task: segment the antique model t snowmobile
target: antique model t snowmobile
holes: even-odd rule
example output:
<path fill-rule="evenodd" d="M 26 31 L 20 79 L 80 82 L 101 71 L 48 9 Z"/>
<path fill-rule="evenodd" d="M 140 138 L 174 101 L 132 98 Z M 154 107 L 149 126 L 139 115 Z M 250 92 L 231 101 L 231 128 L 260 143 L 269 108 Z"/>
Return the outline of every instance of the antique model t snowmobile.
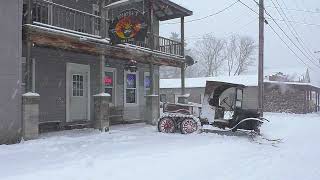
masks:
<path fill-rule="evenodd" d="M 183 134 L 189 134 L 201 130 L 203 126 L 215 127 L 212 129 L 218 129 L 215 131 L 228 132 L 235 132 L 238 130 L 242 130 L 254 132 L 258 134 L 260 133 L 260 125 L 267 120 L 262 117 L 258 112 L 258 110 L 249 110 L 243 109 L 243 93 L 244 85 L 212 81 L 207 81 L 206 84 L 205 93 L 202 107 L 191 104 L 173 104 L 165 103 L 163 106 L 163 114 L 158 122 L 158 131 L 165 133 L 173 133 L 179 131 Z"/>

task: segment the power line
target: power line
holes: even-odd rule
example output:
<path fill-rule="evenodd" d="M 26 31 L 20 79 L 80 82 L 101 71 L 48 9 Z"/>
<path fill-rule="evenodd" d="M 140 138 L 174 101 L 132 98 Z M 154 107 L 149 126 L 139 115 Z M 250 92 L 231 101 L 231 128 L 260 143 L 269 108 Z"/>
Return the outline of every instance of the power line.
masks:
<path fill-rule="evenodd" d="M 234 2 L 228 6 L 216 12 L 203 17 L 187 21 L 184 22 L 186 23 L 194 22 L 196 21 L 200 21 L 211 17 L 219 14 L 229 9 L 238 3 L 240 0 L 238 0 Z M 162 23 L 165 24 L 180 24 L 180 22 L 173 22 L 171 23 Z"/>
<path fill-rule="evenodd" d="M 320 24 L 310 23 L 308 23 L 304 21 L 305 22 L 295 21 L 289 21 L 287 22 L 294 23 L 303 25 L 312 26 L 320 26 Z M 256 12 L 250 7 L 242 2 L 241 3 L 247 7 L 252 11 L 257 14 L 259 13 Z M 277 19 L 273 18 L 273 20 L 284 22 L 286 20 Z M 252 0 L 258 5 L 259 7 L 259 4 L 256 0 Z M 272 19 L 267 17 L 266 17 L 266 19 Z"/>
<path fill-rule="evenodd" d="M 238 1 L 250 10 L 256 14 L 259 15 L 259 13 L 257 12 L 252 8 L 246 4 L 244 3 L 240 0 Z M 257 3 L 257 2 L 256 1 L 256 3 Z M 259 5 L 259 4 L 258 3 L 258 5 Z"/>
<path fill-rule="evenodd" d="M 297 41 L 303 49 L 309 56 L 312 60 L 311 61 L 314 65 L 318 66 L 318 64 L 316 63 L 314 63 L 315 58 L 314 57 L 309 48 L 307 48 L 305 44 L 304 44 L 302 39 L 297 32 L 291 23 L 287 23 L 286 20 L 288 21 L 289 19 L 283 10 L 279 9 L 281 10 L 281 12 L 277 9 L 276 9 L 279 14 L 284 21 L 286 25 L 292 34 L 297 40 Z M 280 2 L 279 4 L 278 0 L 275 0 L 278 6 L 281 7 Z M 272 4 L 275 6 L 276 6 L 273 0 L 271 0 Z M 281 15 L 283 14 L 283 16 Z M 282 11 L 282 14 L 281 13 Z"/>
<path fill-rule="evenodd" d="M 277 32 L 269 23 L 267 24 L 278 37 L 286 46 L 302 63 L 311 70 L 313 70 L 313 68 L 312 68 L 307 64 L 306 64 L 302 58 L 298 56 L 296 52 L 289 46 Z"/>
<path fill-rule="evenodd" d="M 284 40 L 270 24 L 265 20 L 265 22 L 273 31 L 286 46 L 303 64 L 312 70 L 314 69 L 312 68 L 306 63 L 304 61 L 301 57 L 297 55 L 297 54 Z M 250 10 L 256 14 L 260 15 L 255 11 L 255 10 L 246 4 L 241 1 L 239 2 L 242 4 Z M 271 17 L 270 14 L 266 12 L 269 16 L 273 19 L 272 15 Z M 258 5 L 260 4 L 254 0 Z M 273 21 L 277 24 L 278 24 L 275 20 Z M 279 25 L 278 27 L 281 29 L 282 29 Z"/>
<path fill-rule="evenodd" d="M 202 36 L 202 37 L 197 36 L 191 37 L 186 37 L 187 40 L 190 39 L 188 40 L 192 39 L 197 40 L 201 40 L 205 39 L 203 36 L 211 34 L 215 33 L 214 32 L 210 32 L 208 33 L 207 33 L 203 35 Z M 237 29 L 240 31 L 247 27 L 252 23 L 256 21 L 257 18 L 256 17 L 254 18 L 247 23 Z M 223 37 L 227 37 L 233 35 L 231 34 L 235 34 L 235 32 L 230 32 L 232 33 L 229 33 L 225 36 Z"/>
<path fill-rule="evenodd" d="M 279 8 L 283 10 L 292 11 L 302 12 L 316 14 L 320 14 L 320 11 L 313 11 L 307 10 L 297 9 L 285 7 L 285 8 L 277 6 L 264 6 L 270 8 L 275 8 L 273 9 Z"/>
<path fill-rule="evenodd" d="M 309 26 L 320 26 L 320 24 L 309 23 L 305 22 L 293 21 L 289 21 L 287 22 L 298 24 Z M 274 17 L 274 20 L 283 22 L 284 20 L 279 19 L 275 19 Z M 266 18 L 269 19 L 271 18 Z"/>
<path fill-rule="evenodd" d="M 238 0 L 236 1 L 225 8 L 215 13 L 205 16 L 201 18 L 193 19 L 194 20 L 185 21 L 185 23 L 187 23 L 199 21 L 203 20 L 208 18 L 219 14 L 229 9 L 239 2 L 245 6 L 258 15 L 259 15 L 258 13 L 249 6 L 241 1 L 242 0 Z M 298 24 L 309 26 L 320 26 L 320 24 L 311 23 L 296 21 L 289 21 L 287 22 Z M 170 25 L 179 24 L 182 22 L 174 22 L 170 23 L 161 23 L 161 25 Z M 274 18 L 274 20 L 284 22 L 284 20 Z M 266 19 L 272 19 L 267 17 L 266 17 Z M 257 3 L 256 0 L 255 2 Z"/>
<path fill-rule="evenodd" d="M 295 42 L 291 39 L 283 29 L 277 22 L 275 19 L 274 21 L 274 19 L 269 12 L 265 9 L 266 14 L 270 17 L 277 26 L 289 40 L 305 57 L 311 62 L 314 63 L 299 47 L 300 46 L 297 46 Z M 319 69 L 320 67 L 320 66 L 316 64 L 313 65 L 316 65 Z"/>
<path fill-rule="evenodd" d="M 276 21 L 266 9 L 265 10 L 266 14 L 270 17 L 273 22 L 274 20 L 274 22 L 283 33 L 289 40 L 303 55 L 304 56 L 314 65 L 319 68 L 320 68 L 320 65 L 319 65 L 316 63 L 305 54 L 305 52 L 300 49 L 299 46 L 296 45 L 296 44 L 287 34 Z M 282 14 L 279 11 L 277 8 L 277 10 L 278 12 L 283 19 Z M 258 6 L 259 4 L 256 0 L 253 0 Z M 272 1 L 274 0 L 271 0 L 274 5 L 275 6 L 276 6 L 274 2 Z M 302 45 L 302 48 L 306 51 L 304 47 Z M 282 20 L 287 24 L 285 20 L 284 19 Z"/>
<path fill-rule="evenodd" d="M 313 53 L 310 49 L 310 48 L 307 47 L 307 49 L 311 55 L 313 55 Z M 284 0 L 282 0 L 284 7 L 287 8 L 287 6 Z M 298 34 L 294 27 L 293 26 L 293 29 L 297 35 L 298 36 L 299 36 L 299 32 Z M 305 45 L 305 44 L 302 38 L 300 36 L 300 38 L 302 42 L 306 47 L 308 45 Z M 291 17 L 291 19 L 295 20 L 294 19 L 294 18 Z M 314 57 L 316 56 L 313 56 L 316 60 L 317 58 Z M 277 3 L 280 5 L 278 2 L 278 0 L 277 1 Z M 293 25 L 289 23 L 291 26 Z M 306 43 L 308 44 L 310 43 Z"/>

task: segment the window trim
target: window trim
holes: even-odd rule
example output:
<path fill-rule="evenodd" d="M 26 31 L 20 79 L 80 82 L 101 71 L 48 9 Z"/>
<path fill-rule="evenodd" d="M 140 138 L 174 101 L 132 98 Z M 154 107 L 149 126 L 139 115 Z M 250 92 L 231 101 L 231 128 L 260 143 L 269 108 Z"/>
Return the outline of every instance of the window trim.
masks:
<path fill-rule="evenodd" d="M 116 106 L 117 104 L 117 69 L 115 68 L 108 67 L 104 67 L 104 73 L 103 73 L 105 76 L 105 72 L 112 72 L 113 74 L 114 83 L 113 84 L 113 89 L 114 103 L 113 100 L 113 96 L 112 99 L 111 101 L 113 102 L 109 103 L 113 106 Z M 106 87 L 104 83 L 103 87 L 104 85 L 104 91 Z"/>
<path fill-rule="evenodd" d="M 124 101 L 124 104 L 126 107 L 131 106 L 139 106 L 139 71 L 133 72 L 128 71 L 124 71 L 124 99 L 123 97 Z M 136 76 L 136 103 L 128 103 L 126 102 L 126 98 L 127 92 L 126 94 L 127 86 L 127 75 L 130 74 L 135 74 Z"/>

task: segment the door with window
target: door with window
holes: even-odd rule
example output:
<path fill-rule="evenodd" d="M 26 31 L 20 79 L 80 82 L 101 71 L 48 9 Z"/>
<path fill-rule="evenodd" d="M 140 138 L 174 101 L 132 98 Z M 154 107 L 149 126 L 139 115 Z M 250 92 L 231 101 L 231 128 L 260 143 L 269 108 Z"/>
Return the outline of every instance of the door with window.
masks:
<path fill-rule="evenodd" d="M 90 84 L 89 80 L 90 78 L 90 67 L 87 65 L 73 64 L 69 63 L 67 69 L 67 94 L 68 98 L 67 105 L 67 120 L 68 122 L 79 121 L 85 121 L 89 120 L 90 95 L 90 88 L 89 90 Z"/>

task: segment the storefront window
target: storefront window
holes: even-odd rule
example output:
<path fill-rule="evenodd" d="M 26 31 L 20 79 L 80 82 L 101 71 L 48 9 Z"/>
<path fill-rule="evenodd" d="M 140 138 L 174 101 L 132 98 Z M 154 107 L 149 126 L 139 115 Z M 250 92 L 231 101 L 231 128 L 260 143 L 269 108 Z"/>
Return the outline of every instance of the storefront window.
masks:
<path fill-rule="evenodd" d="M 127 73 L 126 76 L 126 103 L 129 104 L 137 104 L 137 74 L 135 73 Z"/>
<path fill-rule="evenodd" d="M 115 69 L 109 68 L 108 67 L 105 71 L 105 75 L 103 81 L 104 81 L 104 85 L 105 93 L 107 93 L 111 95 L 112 102 L 114 105 L 115 101 L 115 90 L 116 80 Z"/>

